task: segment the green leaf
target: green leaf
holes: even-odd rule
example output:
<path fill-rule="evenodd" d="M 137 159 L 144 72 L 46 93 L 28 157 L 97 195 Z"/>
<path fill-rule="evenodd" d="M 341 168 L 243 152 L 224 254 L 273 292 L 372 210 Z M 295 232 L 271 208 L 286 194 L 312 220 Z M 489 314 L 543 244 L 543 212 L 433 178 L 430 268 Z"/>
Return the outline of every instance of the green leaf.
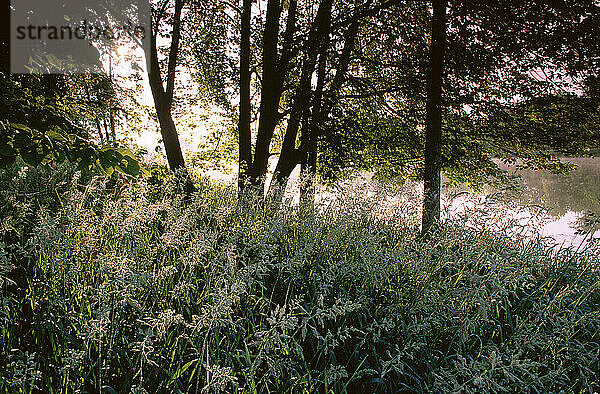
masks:
<path fill-rule="evenodd" d="M 176 379 L 178 379 L 193 363 L 199 361 L 196 359 L 193 360 L 188 362 L 178 369 L 171 377 L 167 383 L 167 385 L 170 385 L 174 383 Z"/>
<path fill-rule="evenodd" d="M 26 132 L 19 132 L 14 136 L 13 141 L 13 147 L 18 149 L 22 149 L 28 147 L 30 147 L 33 143 L 32 139 L 30 134 Z"/>
<path fill-rule="evenodd" d="M 16 156 L 16 152 L 12 146 L 7 143 L 0 143 L 0 155 L 5 156 Z"/>
<path fill-rule="evenodd" d="M 120 164 L 121 160 L 121 155 L 113 149 L 102 148 L 99 152 L 99 163 L 102 168 L 106 170 Z"/>
<path fill-rule="evenodd" d="M 67 141 L 67 137 L 66 137 L 57 131 L 51 129 L 46 132 L 46 135 L 51 138 L 55 140 L 60 141 L 62 142 Z"/>
<path fill-rule="evenodd" d="M 140 165 L 138 161 L 129 157 L 124 157 L 127 161 L 127 163 L 125 171 L 128 175 L 135 176 L 139 175 L 141 169 Z"/>
<path fill-rule="evenodd" d="M 33 167 L 35 167 L 42 163 L 43 159 L 44 161 L 45 156 L 41 154 L 36 150 L 21 150 L 20 155 L 25 162 L 29 165 Z"/>
<path fill-rule="evenodd" d="M 27 125 L 12 123 L 10 125 L 11 128 L 19 130 L 27 131 L 31 131 L 31 130 Z"/>
<path fill-rule="evenodd" d="M 88 146 L 84 148 L 77 152 L 77 156 L 80 160 L 78 165 L 79 169 L 85 170 L 89 170 L 93 163 L 95 163 L 98 159 L 98 155 L 93 147 Z"/>

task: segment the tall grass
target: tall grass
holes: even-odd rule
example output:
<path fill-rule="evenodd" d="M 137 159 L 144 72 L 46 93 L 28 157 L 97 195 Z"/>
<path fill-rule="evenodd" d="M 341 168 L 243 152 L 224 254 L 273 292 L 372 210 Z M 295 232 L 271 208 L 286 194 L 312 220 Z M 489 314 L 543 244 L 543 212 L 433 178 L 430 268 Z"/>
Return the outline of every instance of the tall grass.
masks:
<path fill-rule="evenodd" d="M 1 231 L 0 256 L 1 297 L 0 392 L 79 392 L 383 392 L 592 392 L 600 389 L 600 276 L 597 250 L 555 252 L 541 240 L 529 241 L 466 225 L 461 220 L 449 221 L 428 239 L 420 239 L 414 223 L 405 217 L 410 206 L 399 204 L 397 212 L 375 212 L 382 196 L 366 200 L 351 194 L 341 195 L 311 213 L 287 204 L 274 214 L 249 201 L 238 201 L 234 187 L 200 179 L 191 202 L 184 202 L 177 177 L 162 182 L 132 181 L 98 177 L 84 180 L 69 168 L 20 170 L 16 167 L 0 174 Z"/>

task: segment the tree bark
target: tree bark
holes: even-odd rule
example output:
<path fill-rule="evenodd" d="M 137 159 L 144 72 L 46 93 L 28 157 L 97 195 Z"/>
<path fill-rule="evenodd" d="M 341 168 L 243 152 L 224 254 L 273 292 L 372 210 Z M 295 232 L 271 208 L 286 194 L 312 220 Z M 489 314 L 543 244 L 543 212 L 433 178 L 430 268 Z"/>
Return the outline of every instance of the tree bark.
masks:
<path fill-rule="evenodd" d="M 109 117 L 111 132 L 111 137 L 114 143 L 115 141 L 115 144 L 117 140 L 116 133 L 116 129 L 113 111 L 113 107 L 109 108 Z"/>
<path fill-rule="evenodd" d="M 322 116 L 322 107 L 323 89 L 325 81 L 326 61 L 327 47 L 329 43 L 328 37 L 322 41 L 317 70 L 317 85 L 313 99 L 311 119 L 306 122 L 306 129 L 302 132 L 305 137 L 305 144 L 304 153 L 301 165 L 301 174 L 300 197 L 301 205 L 311 209 L 314 207 L 315 193 L 315 181 L 316 173 L 318 133 L 323 121 Z"/>
<path fill-rule="evenodd" d="M 306 52 L 299 84 L 295 96 L 294 102 L 284 137 L 281 151 L 270 187 L 269 195 L 276 199 L 283 194 L 289 176 L 293 170 L 300 162 L 302 155 L 302 150 L 296 148 L 296 141 L 300 124 L 303 114 L 306 114 L 309 108 L 311 99 L 311 80 L 318 56 L 321 48 L 324 46 L 323 42 L 328 37 L 331 18 L 331 12 L 333 0 L 321 0 L 318 11 L 308 36 Z"/>
<path fill-rule="evenodd" d="M 253 159 L 248 171 L 248 180 L 256 189 L 264 193 L 264 180 L 268 167 L 268 160 L 271 154 L 269 150 L 275 129 L 284 116 L 280 111 L 279 104 L 284 89 L 290 62 L 299 52 L 303 52 L 302 70 L 289 114 L 281 151 L 267 195 L 269 200 L 282 195 L 291 172 L 302 160 L 308 149 L 311 153 L 309 158 L 305 163 L 305 168 L 310 162 L 314 172 L 316 165 L 316 133 L 319 129 L 323 120 L 338 101 L 329 95 L 340 89 L 345 79 L 360 20 L 377 10 L 397 4 L 401 0 L 389 0 L 377 8 L 371 8 L 373 1 L 368 0 L 362 5 L 355 8 L 344 37 L 344 47 L 330 89 L 319 94 L 320 98 L 315 103 L 311 85 L 311 81 L 320 52 L 321 42 L 328 37 L 332 22 L 332 8 L 333 0 L 320 0 L 318 10 L 304 45 L 295 44 L 297 0 L 289 0 L 287 23 L 280 56 L 278 50 L 279 23 L 282 11 L 280 0 L 268 0 L 263 42 L 260 111 L 257 139 Z M 303 135 L 300 147 L 295 148 L 301 122 Z M 316 120 L 311 119 L 310 108 L 315 105 L 321 107 L 314 113 L 318 115 Z M 321 90 L 326 86 L 325 79 L 328 74 L 326 68 L 323 74 Z M 244 59 L 240 50 L 240 66 Z M 242 160 L 242 148 L 240 144 L 240 163 Z M 240 107 L 240 119 L 244 116 Z M 314 138 L 309 135 L 315 133 Z"/>
<path fill-rule="evenodd" d="M 270 156 L 270 145 L 274 132 L 276 126 L 279 120 L 279 93 L 281 88 L 278 84 L 278 76 L 277 69 L 279 26 L 281 12 L 281 8 L 279 0 L 268 0 L 267 7 L 265 27 L 263 38 L 262 75 L 260 113 L 257 139 L 252 167 L 250 173 L 250 180 L 254 187 L 262 192 L 264 188 L 265 177 L 268 166 L 268 160 Z"/>
<path fill-rule="evenodd" d="M 250 128 L 251 116 L 251 96 L 250 86 L 251 82 L 250 61 L 250 38 L 251 32 L 250 28 L 252 0 L 243 0 L 243 6 L 241 18 L 240 66 L 240 113 L 238 123 L 239 164 L 238 183 L 238 189 L 241 194 L 248 181 L 248 173 L 252 164 L 251 139 L 251 132 Z"/>
<path fill-rule="evenodd" d="M 111 88 L 111 95 L 109 101 L 108 113 L 109 117 L 111 133 L 112 142 L 116 143 L 117 140 L 116 135 L 114 115 L 113 111 L 116 104 L 116 97 L 115 97 L 112 66 L 112 59 L 113 58 L 109 57 L 109 81 Z M 108 135 L 107 138 L 108 140 Z"/>
<path fill-rule="evenodd" d="M 340 58 L 336 67 L 336 73 L 333 81 L 327 93 L 325 102 L 322 109 L 323 113 L 328 115 L 337 103 L 337 94 L 345 81 L 350 61 L 350 57 L 355 45 L 355 43 L 358 32 L 359 23 L 361 16 L 358 12 L 355 12 L 350 25 L 344 35 L 344 46 Z"/>
<path fill-rule="evenodd" d="M 326 117 L 337 103 L 338 92 L 346 79 L 347 72 L 349 65 L 351 52 L 354 48 L 356 36 L 357 36 L 360 17 L 360 13 L 356 11 L 353 16 L 352 21 L 344 35 L 344 46 L 337 64 L 335 77 L 328 90 L 326 96 L 323 92 L 325 81 L 326 52 L 328 41 L 324 42 L 320 54 L 321 58 L 317 72 L 318 79 L 317 86 L 312 105 L 313 109 L 311 119 L 307 119 L 306 124 L 307 135 L 305 140 L 301 176 L 300 200 L 302 204 L 310 208 L 314 205 L 314 181 L 316 174 L 316 170 L 318 147 L 318 134 Z"/>
<path fill-rule="evenodd" d="M 104 133 L 105 133 L 107 142 L 110 141 L 110 136 L 106 119 L 106 117 L 103 117 L 103 121 Z"/>
<path fill-rule="evenodd" d="M 0 19 L 0 72 L 3 72 L 7 74 L 10 72 L 10 44 L 11 22 L 11 9 L 9 0 L 1 0 Z"/>
<path fill-rule="evenodd" d="M 442 118 L 441 114 L 442 106 L 442 86 L 444 63 L 444 55 L 446 44 L 446 14 L 447 0 L 433 0 L 432 34 L 427 82 L 426 127 L 425 159 L 424 168 L 424 195 L 422 225 L 422 234 L 426 234 L 435 223 L 440 223 L 441 172 L 441 150 Z"/>
<path fill-rule="evenodd" d="M 174 171 L 181 168 L 185 168 L 185 162 L 182 153 L 178 135 L 176 129 L 171 113 L 171 109 L 174 89 L 175 67 L 178 54 L 178 46 L 180 34 L 180 28 L 181 14 L 183 6 L 183 0 L 175 0 L 175 12 L 171 44 L 168 61 L 167 82 L 167 91 L 164 87 L 158 60 L 156 39 L 158 32 L 158 26 L 152 26 L 152 33 L 150 39 L 150 47 L 146 57 L 147 59 L 148 76 L 161 131 L 161 133 L 170 169 Z"/>

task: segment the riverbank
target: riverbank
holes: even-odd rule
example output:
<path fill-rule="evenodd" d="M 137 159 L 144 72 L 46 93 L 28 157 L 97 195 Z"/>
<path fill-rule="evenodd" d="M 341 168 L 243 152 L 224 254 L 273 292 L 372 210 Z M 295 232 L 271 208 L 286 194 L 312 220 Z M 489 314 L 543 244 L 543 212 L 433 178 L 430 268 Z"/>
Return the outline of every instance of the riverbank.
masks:
<path fill-rule="evenodd" d="M 358 199 L 354 194 L 337 196 L 315 216 L 290 205 L 273 215 L 236 197 L 235 186 L 200 179 L 192 203 L 185 206 L 174 179 L 131 182 L 100 177 L 86 182 L 66 166 L 50 173 L 33 169 L 0 173 L 2 310 L 0 365 L 0 391 L 23 391 L 193 392 L 199 390 L 229 392 L 392 392 L 593 391 L 599 389 L 600 297 L 600 272 L 597 249 L 576 254 L 567 249 L 555 252 L 540 240 L 529 240 L 466 227 L 459 219 L 449 221 L 426 241 L 420 238 L 413 224 L 403 218 L 406 208 L 374 216 L 373 200 Z"/>

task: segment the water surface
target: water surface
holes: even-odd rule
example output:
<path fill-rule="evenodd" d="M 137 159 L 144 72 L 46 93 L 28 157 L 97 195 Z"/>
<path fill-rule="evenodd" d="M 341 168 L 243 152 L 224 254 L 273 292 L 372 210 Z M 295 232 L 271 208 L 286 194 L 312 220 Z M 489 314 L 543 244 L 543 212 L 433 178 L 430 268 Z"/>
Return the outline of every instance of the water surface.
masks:
<path fill-rule="evenodd" d="M 500 164 L 503 169 L 520 176 L 518 190 L 514 191 L 487 189 L 482 195 L 498 192 L 497 196 L 508 204 L 515 203 L 526 210 L 505 209 L 505 214 L 510 215 L 521 215 L 520 220 L 525 221 L 532 219 L 536 226 L 541 227 L 540 235 L 551 237 L 560 245 L 575 247 L 584 246 L 595 239 L 600 238 L 600 157 L 593 158 L 568 158 L 562 160 L 574 164 L 578 167 L 566 175 L 559 175 L 541 170 L 519 169 Z M 451 203 L 452 210 L 459 213 L 462 205 L 469 199 L 460 197 Z M 445 192 L 447 198 L 457 190 Z"/>

